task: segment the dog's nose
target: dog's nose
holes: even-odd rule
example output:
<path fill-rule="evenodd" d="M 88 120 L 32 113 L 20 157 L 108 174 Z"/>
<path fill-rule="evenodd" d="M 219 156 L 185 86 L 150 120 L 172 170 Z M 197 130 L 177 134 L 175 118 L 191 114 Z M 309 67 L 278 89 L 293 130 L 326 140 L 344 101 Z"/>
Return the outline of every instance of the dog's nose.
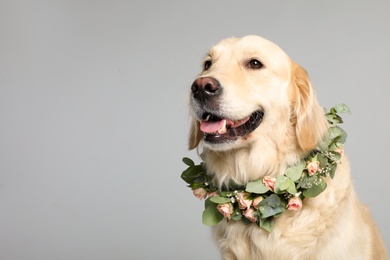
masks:
<path fill-rule="evenodd" d="M 192 92 L 195 99 L 205 100 L 209 98 L 219 96 L 217 95 L 221 94 L 222 90 L 220 83 L 215 79 L 210 77 L 202 77 L 195 80 L 191 87 Z"/>

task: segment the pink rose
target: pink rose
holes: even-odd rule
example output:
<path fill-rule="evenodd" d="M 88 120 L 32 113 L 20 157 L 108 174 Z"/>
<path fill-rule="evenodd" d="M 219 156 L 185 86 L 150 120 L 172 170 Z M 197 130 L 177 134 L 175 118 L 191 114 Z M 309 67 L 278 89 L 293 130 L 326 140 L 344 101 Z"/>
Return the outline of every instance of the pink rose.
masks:
<path fill-rule="evenodd" d="M 318 171 L 320 163 L 318 162 L 320 161 L 314 161 L 310 162 L 307 166 L 308 173 L 311 177 L 312 176 Z"/>
<path fill-rule="evenodd" d="M 217 207 L 217 208 L 221 214 L 225 217 L 229 219 L 231 218 L 231 214 L 233 213 L 233 205 L 230 203 L 227 203 L 223 204 L 219 204 Z"/>
<path fill-rule="evenodd" d="M 298 197 L 291 197 L 288 202 L 287 208 L 289 209 L 287 210 L 295 210 L 295 211 L 300 209 L 302 206 L 302 200 Z"/>
<path fill-rule="evenodd" d="M 262 198 L 264 197 L 260 196 L 254 199 L 252 204 L 255 209 L 259 209 L 258 208 L 259 203 L 264 199 Z"/>
<path fill-rule="evenodd" d="M 263 181 L 263 182 L 267 188 L 269 188 L 272 192 L 274 191 L 274 187 L 276 180 L 277 179 L 270 176 L 264 176 Z"/>
<path fill-rule="evenodd" d="M 250 200 L 246 199 L 250 196 L 250 194 L 245 192 L 241 192 L 237 194 L 237 199 L 239 206 L 240 209 L 246 209 L 250 207 L 252 203 L 252 200 Z"/>
<path fill-rule="evenodd" d="M 201 200 L 201 199 L 205 199 L 207 196 L 207 191 L 203 188 L 196 188 L 198 189 L 193 189 L 193 193 L 197 198 Z"/>
<path fill-rule="evenodd" d="M 243 213 L 245 217 L 246 218 L 252 222 L 256 222 L 256 219 L 254 215 L 255 212 L 253 208 L 251 207 L 249 208 Z"/>

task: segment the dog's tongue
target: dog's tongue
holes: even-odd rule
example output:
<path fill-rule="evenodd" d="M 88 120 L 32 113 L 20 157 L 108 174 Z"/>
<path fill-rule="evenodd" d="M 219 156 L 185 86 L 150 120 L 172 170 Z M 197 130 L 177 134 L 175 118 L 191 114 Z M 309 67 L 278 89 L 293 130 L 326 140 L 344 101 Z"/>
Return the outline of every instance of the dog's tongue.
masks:
<path fill-rule="evenodd" d="M 205 133 L 211 133 L 220 132 L 221 129 L 226 128 L 226 119 L 223 119 L 219 121 L 202 121 L 200 126 L 200 130 Z"/>

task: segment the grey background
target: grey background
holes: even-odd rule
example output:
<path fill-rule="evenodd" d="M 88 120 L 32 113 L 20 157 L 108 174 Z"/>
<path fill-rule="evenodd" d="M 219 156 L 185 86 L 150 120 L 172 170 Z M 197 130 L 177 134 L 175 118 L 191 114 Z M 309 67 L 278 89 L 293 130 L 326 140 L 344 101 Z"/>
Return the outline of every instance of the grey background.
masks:
<path fill-rule="evenodd" d="M 389 200 L 389 139 L 390 1 L 223 1 L 0 1 L 0 259 L 219 259 L 218 252 L 211 239 L 210 229 L 201 224 L 202 202 L 195 199 L 179 176 L 185 167 L 180 160 L 184 156 L 196 157 L 196 153 L 186 151 L 188 123 L 187 100 L 189 87 L 200 68 L 200 62 L 209 47 L 225 37 L 258 34 L 278 44 L 297 62 L 308 70 L 322 105 L 328 107 L 343 102 L 349 105 L 353 113 L 345 117 L 345 128 L 349 134 L 346 149 L 352 162 L 354 184 L 362 201 L 369 205 L 389 248 L 390 243 Z"/>

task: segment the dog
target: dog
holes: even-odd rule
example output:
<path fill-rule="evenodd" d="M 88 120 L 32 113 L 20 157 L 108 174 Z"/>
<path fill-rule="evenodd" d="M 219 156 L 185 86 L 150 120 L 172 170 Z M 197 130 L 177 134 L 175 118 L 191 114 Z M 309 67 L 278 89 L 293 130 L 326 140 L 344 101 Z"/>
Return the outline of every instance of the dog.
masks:
<path fill-rule="evenodd" d="M 241 38 L 226 38 L 210 49 L 202 64 L 202 71 L 191 86 L 190 95 L 190 103 L 191 125 L 189 135 L 189 149 L 202 149 L 203 157 L 207 167 L 207 172 L 220 187 L 225 187 L 232 181 L 237 184 L 243 185 L 266 176 L 276 177 L 282 175 L 288 167 L 299 162 L 322 141 L 328 130 L 329 124 L 324 115 L 324 110 L 319 104 L 306 70 L 297 64 L 277 45 L 259 36 L 251 35 Z M 239 260 L 262 259 L 272 260 L 283 259 L 295 260 L 311 259 L 331 260 L 338 259 L 388 259 L 385 245 L 368 209 L 359 202 L 351 181 L 348 157 L 342 156 L 333 179 L 327 178 L 327 187 L 324 192 L 313 198 L 304 198 L 302 208 L 295 211 L 287 211 L 276 218 L 273 231 L 269 232 L 254 224 L 245 224 L 241 221 L 222 221 L 213 227 L 213 234 L 223 259 L 235 259 Z"/>

